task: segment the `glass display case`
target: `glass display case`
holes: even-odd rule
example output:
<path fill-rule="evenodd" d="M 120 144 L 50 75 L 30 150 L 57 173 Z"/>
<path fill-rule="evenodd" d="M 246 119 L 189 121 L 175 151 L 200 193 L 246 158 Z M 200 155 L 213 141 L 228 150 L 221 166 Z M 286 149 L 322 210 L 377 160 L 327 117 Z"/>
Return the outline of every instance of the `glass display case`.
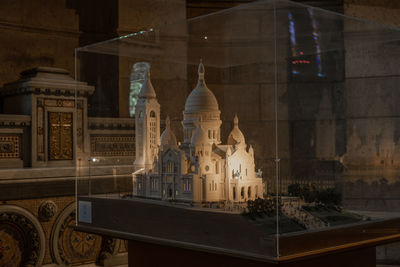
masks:
<path fill-rule="evenodd" d="M 400 237 L 400 111 L 398 104 L 400 34 L 398 30 L 289 1 L 262 0 L 192 19 L 174 22 L 76 49 L 76 80 L 94 86 L 94 92 L 75 91 L 74 132 L 74 159 L 76 163 L 77 226 L 112 232 L 119 237 L 260 259 L 286 259 L 297 256 L 376 242 L 389 242 Z M 87 106 L 79 104 L 82 97 L 87 97 Z"/>

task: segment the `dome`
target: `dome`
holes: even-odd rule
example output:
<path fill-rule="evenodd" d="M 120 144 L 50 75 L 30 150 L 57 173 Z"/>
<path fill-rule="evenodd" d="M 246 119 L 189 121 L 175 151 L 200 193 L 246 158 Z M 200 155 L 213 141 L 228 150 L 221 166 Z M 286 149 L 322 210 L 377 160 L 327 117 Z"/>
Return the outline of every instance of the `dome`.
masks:
<path fill-rule="evenodd" d="M 170 120 L 168 116 L 167 115 L 166 122 L 166 128 L 163 132 L 161 136 L 161 143 L 160 145 L 163 150 L 164 150 L 167 148 L 171 148 L 176 149 L 178 148 L 177 143 L 176 137 L 170 127 Z"/>
<path fill-rule="evenodd" d="M 139 98 L 156 98 L 156 94 L 150 79 L 150 71 L 148 71 L 146 75 L 145 80 L 142 86 L 141 90 L 139 94 Z"/>
<path fill-rule="evenodd" d="M 203 64 L 200 62 L 198 69 L 198 81 L 196 86 L 190 94 L 186 100 L 184 113 L 189 113 L 203 111 L 218 111 L 218 103 L 215 96 L 212 92 L 207 86 L 205 82 L 204 76 L 205 70 Z"/>
<path fill-rule="evenodd" d="M 230 145 L 235 145 L 238 143 L 245 145 L 245 138 L 238 126 L 238 119 L 237 115 L 235 115 L 234 120 L 234 126 L 230 134 L 229 133 L 227 144 Z"/>
<path fill-rule="evenodd" d="M 208 137 L 201 125 L 197 127 L 193 135 L 192 134 L 191 143 L 192 145 L 207 144 L 209 143 Z"/>

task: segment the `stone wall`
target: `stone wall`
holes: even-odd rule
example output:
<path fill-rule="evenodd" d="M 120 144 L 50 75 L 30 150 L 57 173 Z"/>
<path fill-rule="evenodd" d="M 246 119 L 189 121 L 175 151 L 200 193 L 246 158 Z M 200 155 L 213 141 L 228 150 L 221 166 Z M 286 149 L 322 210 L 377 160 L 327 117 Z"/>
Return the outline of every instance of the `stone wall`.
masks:
<path fill-rule="evenodd" d="M 55 67 L 61 67 L 66 69 L 73 73 L 74 69 L 74 49 L 78 46 L 79 28 L 79 19 L 75 11 L 67 7 L 67 0 L 58 0 L 49 2 L 43 0 L 29 1 L 18 0 L 14 1 L 3 1 L 0 13 L 0 41 L 1 45 L 0 56 L 0 85 L 17 79 L 19 74 L 22 70 L 31 68 L 40 65 Z"/>

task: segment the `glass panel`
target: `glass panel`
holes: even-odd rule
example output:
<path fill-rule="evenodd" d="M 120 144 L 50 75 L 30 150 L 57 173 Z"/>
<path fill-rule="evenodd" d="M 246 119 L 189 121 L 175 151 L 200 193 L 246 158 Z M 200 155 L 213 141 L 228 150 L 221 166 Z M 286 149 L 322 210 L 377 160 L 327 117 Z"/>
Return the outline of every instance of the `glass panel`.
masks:
<path fill-rule="evenodd" d="M 94 91 L 76 89 L 76 101 L 87 99 L 87 137 L 75 141 L 79 226 L 117 231 L 121 238 L 143 238 L 149 241 L 234 254 L 255 259 L 283 260 L 359 244 L 392 239 L 399 231 L 389 227 L 398 226 L 397 169 L 397 143 L 398 135 L 395 85 L 398 73 L 399 33 L 395 30 L 292 2 L 259 1 L 200 17 L 134 33 L 108 41 L 76 49 L 76 80 L 94 85 Z"/>
<path fill-rule="evenodd" d="M 288 2 L 280 2 L 277 12 L 278 22 L 278 84 L 278 117 L 280 172 L 279 187 L 282 201 L 281 230 L 279 252 L 282 257 L 293 257 L 306 253 L 317 253 L 322 249 L 335 250 L 342 246 L 357 246 L 363 242 L 368 243 L 384 238 L 393 238 L 398 232 L 398 219 L 397 177 L 396 159 L 398 112 L 394 102 L 397 96 L 395 86 L 399 68 L 398 58 L 399 52 L 398 40 L 400 36 L 397 30 L 339 15 L 319 9 Z M 283 233 L 286 216 L 301 226 L 296 235 Z M 315 242 L 307 242 L 311 237 Z"/>
<path fill-rule="evenodd" d="M 192 247 L 204 246 L 213 251 L 227 250 L 242 255 L 270 258 L 276 257 L 276 248 L 277 197 L 268 195 L 262 177 L 267 174 L 271 176 L 275 175 L 275 121 L 273 113 L 266 115 L 265 100 L 274 93 L 274 27 L 265 27 L 274 23 L 273 1 L 268 1 L 243 6 L 218 13 L 139 32 L 112 40 L 77 49 L 77 79 L 95 86 L 95 91 L 88 99 L 88 127 L 90 147 L 84 148 L 78 158 L 80 168 L 77 186 L 82 218 L 79 225 L 91 224 L 109 229 L 107 222 L 95 217 L 96 209 L 100 202 L 104 213 L 110 212 L 108 204 L 110 200 L 122 202 L 116 206 L 137 211 L 137 215 L 125 219 L 115 206 L 109 218 L 114 218 L 114 230 L 143 235 L 147 238 Z M 163 226 L 167 228 L 163 232 L 153 231 Z M 249 234 L 237 235 L 238 228 Z M 134 226 L 148 225 L 140 231 Z M 263 140 L 266 132 L 270 138 Z M 191 235 L 183 234 L 190 229 Z"/>

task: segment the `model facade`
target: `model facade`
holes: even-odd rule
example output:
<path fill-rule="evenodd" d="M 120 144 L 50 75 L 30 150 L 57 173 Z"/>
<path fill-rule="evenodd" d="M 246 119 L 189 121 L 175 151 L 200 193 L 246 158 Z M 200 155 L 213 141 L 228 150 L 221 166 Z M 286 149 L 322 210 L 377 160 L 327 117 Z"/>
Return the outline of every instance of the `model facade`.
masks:
<path fill-rule="evenodd" d="M 205 71 L 201 62 L 198 69 L 198 83 L 186 100 L 182 123 L 184 132 L 184 139 L 182 144 L 178 145 L 175 135 L 171 128 L 169 118 L 166 119 L 166 127 L 160 138 L 160 107 L 148 73 L 139 95 L 139 99 L 136 105 L 136 149 L 135 172 L 133 176 L 133 195 L 165 199 L 173 199 L 194 202 L 218 202 L 222 201 L 239 202 L 257 198 L 263 196 L 262 177 L 255 172 L 254 153 L 252 146 L 246 145 L 245 138 L 238 125 L 238 116 L 234 117 L 234 126 L 228 137 L 226 146 L 221 144 L 220 131 L 221 123 L 218 103 L 214 95 L 205 83 L 204 75 Z"/>

